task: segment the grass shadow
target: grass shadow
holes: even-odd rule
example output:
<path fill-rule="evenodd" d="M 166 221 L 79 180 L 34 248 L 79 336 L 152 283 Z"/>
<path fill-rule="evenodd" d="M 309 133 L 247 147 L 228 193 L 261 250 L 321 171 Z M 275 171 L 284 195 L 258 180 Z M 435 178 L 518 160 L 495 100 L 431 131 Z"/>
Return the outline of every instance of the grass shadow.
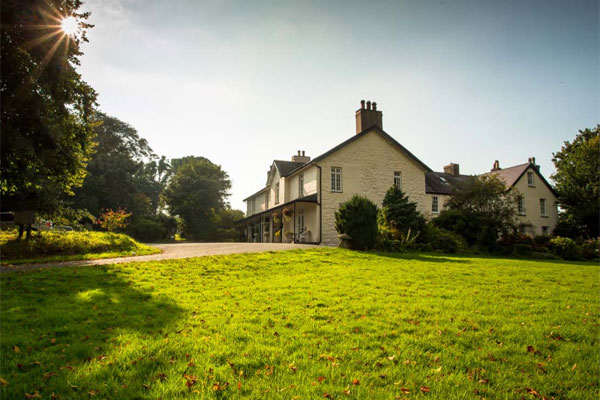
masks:
<path fill-rule="evenodd" d="M 453 255 L 434 253 L 424 253 L 408 252 L 404 253 L 384 252 L 370 252 L 370 254 L 382 257 L 405 260 L 410 260 L 427 262 L 438 263 L 453 263 L 468 264 L 472 263 L 472 261 L 460 258 L 459 259 L 460 255 Z"/>
<path fill-rule="evenodd" d="M 49 398 L 51 393 L 61 394 L 60 398 L 85 398 L 99 388 L 103 379 L 122 379 L 113 375 L 111 367 L 124 354 L 128 343 L 162 335 L 179 320 L 183 310 L 168 297 L 154 294 L 153 290 L 139 287 L 118 268 L 104 267 L 88 268 L 65 268 L 4 274 L 0 278 L 0 295 L 2 318 L 0 352 L 0 377 L 9 382 L 3 389 L 2 398 L 23 398 L 38 391 L 43 398 Z M 130 376 L 143 373 L 142 369 L 130 368 L 127 372 Z"/>

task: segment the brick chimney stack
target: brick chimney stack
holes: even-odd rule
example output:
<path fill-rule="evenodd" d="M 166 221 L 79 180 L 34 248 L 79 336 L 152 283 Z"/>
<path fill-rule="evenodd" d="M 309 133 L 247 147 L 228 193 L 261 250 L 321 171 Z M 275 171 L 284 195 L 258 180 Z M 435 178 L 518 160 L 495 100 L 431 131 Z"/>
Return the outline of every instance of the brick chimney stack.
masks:
<path fill-rule="evenodd" d="M 311 159 L 310 157 L 305 155 L 305 151 L 301 151 L 299 149 L 297 155 L 293 155 L 291 161 L 294 162 L 299 162 L 306 163 L 310 161 Z"/>
<path fill-rule="evenodd" d="M 366 108 L 365 105 L 365 100 L 361 100 L 360 104 L 361 104 L 360 108 L 356 112 L 356 134 L 363 132 L 363 131 L 376 125 L 377 126 L 382 129 L 382 112 L 377 110 L 377 102 L 366 101 Z"/>
<path fill-rule="evenodd" d="M 449 174 L 454 176 L 458 176 L 459 174 L 459 164 L 451 163 L 448 165 L 444 166 L 444 173 Z"/>
<path fill-rule="evenodd" d="M 499 161 L 497 160 L 495 160 L 493 165 L 493 169 L 492 167 L 491 172 L 497 171 L 501 169 L 500 166 Z"/>

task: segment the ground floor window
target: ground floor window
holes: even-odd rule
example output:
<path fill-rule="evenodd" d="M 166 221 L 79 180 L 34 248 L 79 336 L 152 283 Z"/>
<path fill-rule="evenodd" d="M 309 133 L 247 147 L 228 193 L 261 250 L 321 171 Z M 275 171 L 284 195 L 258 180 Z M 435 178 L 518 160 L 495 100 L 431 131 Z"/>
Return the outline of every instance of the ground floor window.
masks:
<path fill-rule="evenodd" d="M 542 226 L 542 235 L 546 235 L 545 236 L 549 235 L 549 227 L 547 226 Z"/>
<path fill-rule="evenodd" d="M 435 213 L 439 213 L 439 203 L 438 196 L 432 196 L 432 212 Z"/>

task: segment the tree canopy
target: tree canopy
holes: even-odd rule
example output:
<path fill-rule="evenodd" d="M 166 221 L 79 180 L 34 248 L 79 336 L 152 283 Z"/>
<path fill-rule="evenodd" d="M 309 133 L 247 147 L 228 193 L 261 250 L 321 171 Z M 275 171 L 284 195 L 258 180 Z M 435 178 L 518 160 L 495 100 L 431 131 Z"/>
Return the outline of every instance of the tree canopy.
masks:
<path fill-rule="evenodd" d="M 63 193 L 72 193 L 73 189 L 81 185 L 85 176 L 85 168 L 93 149 L 92 115 L 96 97 L 94 90 L 82 80 L 75 68 L 81 56 L 80 45 L 87 40 L 85 34 L 90 25 L 85 22 L 88 17 L 88 13 L 77 13 L 82 1 L 76 0 L 3 0 L 1 18 L 1 84 L 0 88 L 2 133 L 1 139 L 0 189 L 3 199 L 3 209 L 48 210 Z M 74 16 L 79 22 L 79 32 L 71 37 L 60 30 L 60 20 L 67 16 Z"/>
<path fill-rule="evenodd" d="M 600 237 L 599 226 L 600 214 L 599 210 L 600 200 L 600 124 L 593 129 L 585 129 L 578 134 L 572 142 L 566 141 L 559 152 L 553 154 L 553 161 L 557 172 L 550 177 L 555 181 L 560 205 L 566 214 L 560 220 L 567 221 L 587 237 Z"/>
<path fill-rule="evenodd" d="M 514 230 L 515 224 L 517 200 L 519 194 L 515 190 L 507 191 L 505 184 L 498 177 L 490 175 L 479 177 L 472 177 L 454 192 L 446 204 L 448 211 L 442 211 L 434 223 L 441 228 L 452 230 L 461 235 L 471 244 L 475 244 L 488 249 L 494 247 L 500 234 L 508 233 Z M 469 228 L 461 231 L 454 230 L 458 227 Z"/>
<path fill-rule="evenodd" d="M 380 224 L 390 230 L 395 237 L 399 232 L 406 233 L 410 229 L 413 234 L 423 231 L 426 224 L 424 217 L 417 211 L 417 204 L 410 201 L 407 195 L 395 185 L 394 185 L 387 190 L 382 203 L 382 207 L 380 215 Z"/>
<path fill-rule="evenodd" d="M 227 201 L 231 184 L 228 174 L 218 165 L 203 157 L 190 157 L 172 160 L 173 172 L 163 193 L 162 198 L 171 215 L 180 217 L 183 222 L 185 235 L 190 238 L 200 240 L 209 240 L 215 237 L 217 228 L 218 216 L 222 211 L 229 208 Z"/>

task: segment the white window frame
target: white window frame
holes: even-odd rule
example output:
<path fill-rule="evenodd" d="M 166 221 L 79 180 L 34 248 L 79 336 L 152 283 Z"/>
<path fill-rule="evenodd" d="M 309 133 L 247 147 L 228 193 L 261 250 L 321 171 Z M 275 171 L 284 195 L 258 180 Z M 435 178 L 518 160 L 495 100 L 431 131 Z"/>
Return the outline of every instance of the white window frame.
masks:
<path fill-rule="evenodd" d="M 523 216 L 525 216 L 526 215 L 525 200 L 523 196 L 519 196 L 518 199 L 517 211 L 518 215 Z"/>
<path fill-rule="evenodd" d="M 394 186 L 395 186 L 400 190 L 402 190 L 402 176 L 401 171 L 394 171 Z"/>
<path fill-rule="evenodd" d="M 540 214 L 542 217 L 546 217 L 548 216 L 547 214 L 546 199 L 544 198 L 540 198 Z"/>
<path fill-rule="evenodd" d="M 331 192 L 334 192 L 341 193 L 343 189 L 342 184 L 342 168 L 340 167 L 334 167 L 332 166 L 330 171 L 331 173 L 330 178 L 331 176 Z"/>
<path fill-rule="evenodd" d="M 527 182 L 529 187 L 535 187 L 534 178 L 534 174 L 532 171 L 528 171 L 527 174 Z"/>
<path fill-rule="evenodd" d="M 439 201 L 439 197 L 437 196 L 432 196 L 431 209 L 432 213 L 437 214 L 440 212 Z"/>
<path fill-rule="evenodd" d="M 304 176 L 303 174 L 299 174 L 298 181 L 298 197 L 300 197 L 304 196 Z"/>
<path fill-rule="evenodd" d="M 275 204 L 279 204 L 280 200 L 280 184 L 278 181 L 275 185 Z"/>

